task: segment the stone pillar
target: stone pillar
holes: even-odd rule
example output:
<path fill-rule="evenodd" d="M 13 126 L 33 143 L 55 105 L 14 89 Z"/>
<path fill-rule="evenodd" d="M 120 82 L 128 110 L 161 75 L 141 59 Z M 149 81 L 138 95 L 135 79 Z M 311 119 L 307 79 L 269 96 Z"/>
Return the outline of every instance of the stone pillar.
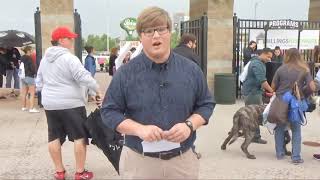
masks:
<path fill-rule="evenodd" d="M 320 21 L 320 0 L 310 0 L 309 13 L 309 21 Z"/>
<path fill-rule="evenodd" d="M 206 12 L 208 16 L 208 52 L 207 56 L 208 58 L 207 75 L 209 88 L 212 89 L 213 88 L 214 74 L 217 73 L 232 73 L 233 45 L 233 0 L 190 0 L 190 19 L 197 19 Z"/>
<path fill-rule="evenodd" d="M 66 26 L 70 28 L 72 30 L 74 30 L 74 4 L 73 0 L 40 0 L 41 19 L 41 23 L 42 45 L 42 51 L 43 55 L 44 53 L 47 48 L 51 46 L 51 34 L 54 29 L 58 26 Z"/>

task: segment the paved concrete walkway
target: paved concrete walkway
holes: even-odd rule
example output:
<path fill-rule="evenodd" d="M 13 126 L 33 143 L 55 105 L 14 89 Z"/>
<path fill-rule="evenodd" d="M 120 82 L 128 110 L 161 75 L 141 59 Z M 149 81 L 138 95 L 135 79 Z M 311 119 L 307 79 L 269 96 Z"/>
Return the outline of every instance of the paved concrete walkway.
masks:
<path fill-rule="evenodd" d="M 225 138 L 232 125 L 232 117 L 235 111 L 244 104 L 241 101 L 234 105 L 217 105 L 209 125 L 199 130 L 197 142 L 197 149 L 202 153 L 200 172 L 200 179 L 279 179 L 283 178 L 306 179 L 320 179 L 319 162 L 312 159 L 312 154 L 316 152 L 320 152 L 320 148 L 315 148 L 307 147 L 302 145 L 302 153 L 305 163 L 297 166 L 290 163 L 290 158 L 278 161 L 275 157 L 274 142 L 273 136 L 263 126 L 261 129 L 262 137 L 269 141 L 267 145 L 250 144 L 249 151 L 256 155 L 257 159 L 253 160 L 246 159 L 239 147 L 243 140 L 242 137 L 225 151 L 220 151 L 220 146 Z M 52 179 L 53 167 L 47 148 L 47 125 L 44 112 L 33 114 L 21 111 L 20 101 L 12 98 L 5 100 L 0 100 L 0 179 Z M 97 147 L 90 145 L 88 149 L 87 163 L 86 167 L 95 173 L 95 179 L 117 179 L 119 178 L 106 158 L 103 154 Z M 320 112 L 318 108 L 316 111 L 308 115 L 308 125 L 302 128 L 303 134 L 303 140 L 312 140 L 320 142 Z M 72 179 L 74 173 L 73 144 L 67 141 L 63 146 L 63 158 L 68 174 L 68 179 Z M 97 78 L 104 90 L 110 82 L 109 76 L 105 73 L 98 73 Z M 94 110 L 94 104 L 89 104 L 87 108 L 88 111 Z"/>

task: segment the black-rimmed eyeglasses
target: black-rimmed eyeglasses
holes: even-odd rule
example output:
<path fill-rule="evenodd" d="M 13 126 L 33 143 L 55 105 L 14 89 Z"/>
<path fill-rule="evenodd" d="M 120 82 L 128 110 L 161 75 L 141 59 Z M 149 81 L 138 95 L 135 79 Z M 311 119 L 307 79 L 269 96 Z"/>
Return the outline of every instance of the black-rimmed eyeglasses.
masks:
<path fill-rule="evenodd" d="M 156 30 L 160 36 L 161 35 L 165 34 L 169 32 L 168 29 L 168 27 L 166 26 L 162 26 L 164 27 L 149 28 L 147 28 L 142 31 L 145 35 L 149 37 L 153 37 L 155 32 Z"/>

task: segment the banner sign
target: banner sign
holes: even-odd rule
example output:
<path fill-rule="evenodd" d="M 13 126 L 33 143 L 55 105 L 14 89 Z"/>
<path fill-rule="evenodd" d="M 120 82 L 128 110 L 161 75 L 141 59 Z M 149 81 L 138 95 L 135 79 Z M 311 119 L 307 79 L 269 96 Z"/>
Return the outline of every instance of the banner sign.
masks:
<path fill-rule="evenodd" d="M 294 29 L 290 30 L 286 29 L 273 29 L 267 31 L 267 47 L 270 48 L 274 49 L 276 46 L 280 46 L 281 49 L 298 48 L 298 39 L 299 31 Z M 314 47 L 315 46 L 319 44 L 319 30 L 303 30 L 300 34 L 300 49 L 313 49 Z M 252 29 L 254 30 L 250 30 L 250 41 L 252 40 L 257 42 L 258 48 L 258 49 L 262 49 L 264 48 L 265 40 L 265 31 L 263 30 L 256 30 Z"/>
<path fill-rule="evenodd" d="M 286 20 L 273 20 L 269 21 L 269 29 L 298 29 L 299 27 L 299 23 L 298 21 Z"/>
<path fill-rule="evenodd" d="M 129 37 L 130 36 L 131 36 L 134 30 L 135 32 L 136 28 L 136 24 L 137 22 L 136 18 L 126 18 L 120 23 L 120 27 L 126 31 Z"/>

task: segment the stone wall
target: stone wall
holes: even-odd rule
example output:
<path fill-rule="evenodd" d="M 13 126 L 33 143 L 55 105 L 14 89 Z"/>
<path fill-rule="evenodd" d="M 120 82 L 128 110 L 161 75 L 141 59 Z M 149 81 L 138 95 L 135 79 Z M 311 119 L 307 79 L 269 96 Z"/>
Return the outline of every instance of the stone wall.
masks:
<path fill-rule="evenodd" d="M 214 74 L 217 73 L 232 73 L 233 45 L 233 0 L 190 0 L 190 19 L 196 19 L 205 13 L 208 15 L 208 64 L 207 68 L 208 72 L 207 75 L 209 88 L 213 90 Z"/>
<path fill-rule="evenodd" d="M 66 26 L 70 28 L 72 31 L 74 28 L 74 14 L 73 16 L 74 8 L 74 4 L 73 0 L 40 0 L 41 20 L 42 45 L 42 49 L 43 55 L 47 48 L 51 46 L 51 34 L 53 30 L 54 29 L 58 26 Z"/>
<path fill-rule="evenodd" d="M 309 21 L 320 21 L 320 0 L 310 0 L 309 13 Z"/>

